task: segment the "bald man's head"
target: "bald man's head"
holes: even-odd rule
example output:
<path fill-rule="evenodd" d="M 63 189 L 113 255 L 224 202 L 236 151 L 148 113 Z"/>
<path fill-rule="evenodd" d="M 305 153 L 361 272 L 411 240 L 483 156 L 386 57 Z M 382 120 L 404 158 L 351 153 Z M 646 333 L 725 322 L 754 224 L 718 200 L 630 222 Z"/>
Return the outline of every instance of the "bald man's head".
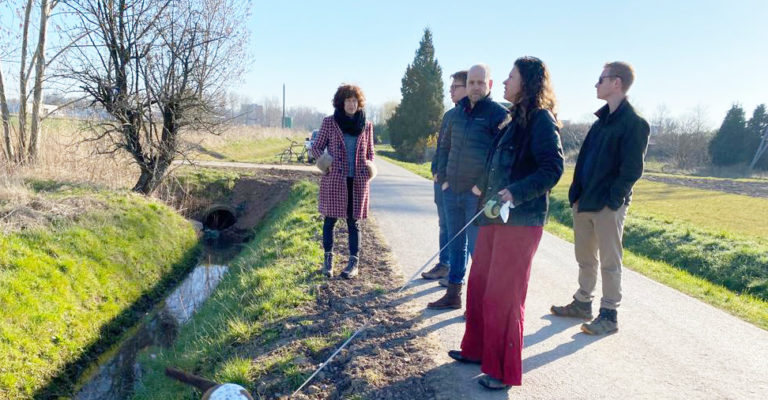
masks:
<path fill-rule="evenodd" d="M 480 100 L 489 94 L 492 86 L 492 82 L 490 72 L 490 68 L 484 64 L 476 64 L 471 67 L 468 72 L 467 83 L 466 89 L 472 108 Z"/>

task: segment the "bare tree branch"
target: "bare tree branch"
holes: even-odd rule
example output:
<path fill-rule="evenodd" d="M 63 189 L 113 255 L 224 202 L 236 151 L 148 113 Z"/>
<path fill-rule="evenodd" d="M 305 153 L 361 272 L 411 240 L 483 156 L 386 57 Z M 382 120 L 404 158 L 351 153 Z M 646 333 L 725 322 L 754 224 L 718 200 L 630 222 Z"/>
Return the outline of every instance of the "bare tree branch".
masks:
<path fill-rule="evenodd" d="M 96 140 L 112 140 L 110 152 L 118 149 L 128 153 L 142 172 L 133 190 L 150 193 L 166 174 L 174 158 L 182 153 L 180 136 L 187 130 L 213 130 L 224 121 L 217 113 L 223 87 L 237 77 L 239 55 L 243 54 L 246 35 L 244 24 L 246 13 L 231 13 L 246 4 L 236 0 L 120 0 L 65 1 L 79 17 L 80 27 L 90 46 L 77 48 L 78 60 L 70 65 L 71 73 L 94 104 L 99 104 L 115 121 L 97 127 Z"/>

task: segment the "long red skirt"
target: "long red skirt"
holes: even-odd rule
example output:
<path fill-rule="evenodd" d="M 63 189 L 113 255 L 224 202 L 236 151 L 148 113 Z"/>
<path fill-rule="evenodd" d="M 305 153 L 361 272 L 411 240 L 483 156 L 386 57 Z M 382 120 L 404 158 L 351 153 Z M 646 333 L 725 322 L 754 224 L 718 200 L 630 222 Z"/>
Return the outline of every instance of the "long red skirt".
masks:
<path fill-rule="evenodd" d="M 470 359 L 482 359 L 481 371 L 501 381 L 505 384 L 519 386 L 522 382 L 522 358 L 524 309 L 533 256 L 536 251 L 542 235 L 543 228 L 539 226 L 516 226 L 490 225 L 480 227 L 478 235 L 467 287 L 466 328 L 461 345 L 462 355 Z"/>

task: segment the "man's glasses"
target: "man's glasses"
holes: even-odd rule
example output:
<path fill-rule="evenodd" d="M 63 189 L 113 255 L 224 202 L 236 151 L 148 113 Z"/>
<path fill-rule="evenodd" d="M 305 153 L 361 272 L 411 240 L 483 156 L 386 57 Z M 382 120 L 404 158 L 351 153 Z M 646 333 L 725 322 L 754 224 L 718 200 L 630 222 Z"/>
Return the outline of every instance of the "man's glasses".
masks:
<path fill-rule="evenodd" d="M 613 75 L 607 75 L 605 76 L 600 76 L 597 83 L 598 83 L 598 85 L 603 83 L 604 79 L 609 78 L 616 78 L 619 76 Z"/>
<path fill-rule="evenodd" d="M 461 87 L 465 87 L 467 85 L 452 85 L 448 88 L 450 88 L 450 90 L 454 90 Z"/>

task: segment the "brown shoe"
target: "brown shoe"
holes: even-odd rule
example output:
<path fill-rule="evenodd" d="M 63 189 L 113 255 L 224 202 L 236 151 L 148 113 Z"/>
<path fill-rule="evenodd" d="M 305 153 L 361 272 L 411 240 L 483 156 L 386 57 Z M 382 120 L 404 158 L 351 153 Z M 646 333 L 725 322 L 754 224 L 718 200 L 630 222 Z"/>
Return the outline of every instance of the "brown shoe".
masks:
<path fill-rule="evenodd" d="M 438 279 L 443 278 L 448 276 L 449 270 L 449 266 L 441 263 L 437 263 L 430 271 L 424 272 L 421 274 L 424 279 Z"/>
<path fill-rule="evenodd" d="M 438 300 L 434 302 L 428 303 L 427 308 L 430 309 L 446 309 L 450 308 L 455 309 L 460 309 L 462 306 L 461 296 L 462 288 L 463 284 L 457 284 L 449 283 L 447 290 L 444 296 Z"/>

